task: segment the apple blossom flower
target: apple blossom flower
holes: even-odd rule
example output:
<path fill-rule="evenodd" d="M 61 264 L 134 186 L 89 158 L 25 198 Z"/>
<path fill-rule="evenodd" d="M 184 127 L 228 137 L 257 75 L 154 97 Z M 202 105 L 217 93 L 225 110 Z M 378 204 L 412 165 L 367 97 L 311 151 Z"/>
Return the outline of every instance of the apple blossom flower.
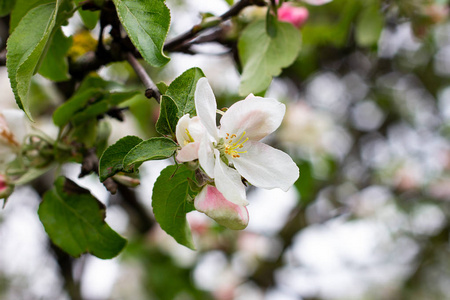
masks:
<path fill-rule="evenodd" d="M 308 18 L 309 14 L 308 9 L 304 7 L 294 6 L 287 2 L 284 2 L 278 10 L 278 19 L 281 21 L 290 23 L 296 27 L 298 28 L 305 23 Z"/>
<path fill-rule="evenodd" d="M 274 99 L 257 97 L 251 94 L 244 100 L 239 101 L 234 104 L 225 112 L 220 121 L 220 130 L 216 126 L 216 116 L 217 106 L 214 94 L 206 78 L 200 78 L 197 84 L 194 98 L 197 114 L 208 133 L 201 139 L 198 150 L 198 156 L 200 165 L 208 176 L 214 179 L 216 187 L 227 200 L 239 206 L 244 206 L 248 204 L 245 194 L 245 187 L 242 181 L 241 176 L 254 186 L 269 189 L 278 188 L 287 191 L 299 177 L 299 169 L 290 156 L 283 152 L 259 141 L 276 130 L 280 125 L 285 113 L 285 105 Z"/>
<path fill-rule="evenodd" d="M 194 205 L 197 211 L 205 213 L 208 216 L 213 219 L 219 224 L 228 228 L 236 230 L 240 230 L 246 228 L 249 221 L 249 217 L 247 209 L 245 206 L 238 205 L 227 200 L 217 188 L 211 185 L 206 185 L 196 197 L 194 201 Z"/>
<path fill-rule="evenodd" d="M 22 143 L 27 133 L 27 127 L 25 119 L 25 115 L 23 111 L 16 109 L 5 109 L 0 111 L 0 166 L 4 166 L 14 160 L 20 149 Z"/>
<path fill-rule="evenodd" d="M 176 136 L 177 140 L 181 147 L 181 149 L 178 153 L 176 159 L 181 162 L 186 162 L 198 159 L 198 150 L 200 142 L 206 131 L 201 122 L 199 117 L 195 117 L 191 118 L 186 114 L 180 118 L 177 124 L 176 129 Z"/>
<path fill-rule="evenodd" d="M 221 225 L 236 230 L 244 229 L 248 223 L 248 214 L 247 210 L 244 206 L 240 206 L 229 201 L 212 185 L 205 185 L 199 194 L 195 197 L 194 204 L 195 208 L 200 212 L 204 213 Z M 186 162 L 198 159 L 198 152 L 201 141 L 206 134 L 206 130 L 200 120 L 199 116 L 191 118 L 186 113 L 178 122 L 176 128 L 176 136 L 181 148 L 178 152 L 176 159 L 181 162 Z M 245 200 L 245 190 L 243 196 Z"/>

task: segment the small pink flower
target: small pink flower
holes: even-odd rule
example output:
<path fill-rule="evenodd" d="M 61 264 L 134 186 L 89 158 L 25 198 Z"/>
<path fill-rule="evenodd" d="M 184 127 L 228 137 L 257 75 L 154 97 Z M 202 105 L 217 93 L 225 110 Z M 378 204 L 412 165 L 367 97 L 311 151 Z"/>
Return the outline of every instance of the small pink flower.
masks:
<path fill-rule="evenodd" d="M 0 174 L 0 199 L 5 199 L 10 196 L 13 191 L 13 186 L 9 184 L 5 175 L 4 174 Z"/>
<path fill-rule="evenodd" d="M 236 230 L 240 230 L 246 228 L 249 221 L 249 217 L 247 209 L 245 206 L 238 205 L 228 201 L 216 187 L 210 185 L 206 185 L 194 200 L 194 205 L 197 210 L 204 213 L 208 216 L 213 219 L 219 224 L 228 228 Z"/>
<path fill-rule="evenodd" d="M 291 5 L 290 3 L 284 2 L 278 10 L 278 19 L 281 21 L 287 22 L 292 24 L 293 25 L 298 28 L 302 26 L 306 21 L 308 18 L 309 14 L 308 10 L 304 7 L 300 7 Z"/>

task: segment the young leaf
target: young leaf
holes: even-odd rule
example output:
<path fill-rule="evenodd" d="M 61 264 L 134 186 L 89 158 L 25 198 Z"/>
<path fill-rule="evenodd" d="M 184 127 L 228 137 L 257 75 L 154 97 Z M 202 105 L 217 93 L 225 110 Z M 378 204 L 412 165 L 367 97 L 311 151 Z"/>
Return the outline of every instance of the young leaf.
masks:
<path fill-rule="evenodd" d="M 178 110 L 177 106 L 173 100 L 169 96 L 163 95 L 161 100 L 160 109 L 160 114 L 158 120 L 156 124 L 156 131 L 162 135 L 169 135 L 175 138 L 175 130 L 178 120 Z"/>
<path fill-rule="evenodd" d="M 7 44 L 7 65 L 8 73 L 13 91 L 18 105 L 27 115 L 32 120 L 29 108 L 29 102 L 27 98 L 31 80 L 31 78 L 37 71 L 39 64 L 47 49 L 47 45 L 51 38 L 53 30 L 55 26 L 59 7 L 64 0 L 59 0 L 53 3 L 44 4 L 31 9 L 20 22 L 9 38 Z"/>
<path fill-rule="evenodd" d="M 84 80 L 81 82 L 80 86 L 77 91 L 77 93 L 93 88 L 101 89 L 106 91 L 113 90 L 122 90 L 123 86 L 120 84 L 116 82 L 112 81 L 107 81 L 103 79 L 96 74 L 92 75 L 90 75 L 86 76 Z"/>
<path fill-rule="evenodd" d="M 197 82 L 200 78 L 205 76 L 201 69 L 197 68 L 191 68 L 186 71 L 174 80 L 169 86 L 165 94 L 173 99 L 178 108 L 178 116 L 179 118 L 186 114 L 190 114 L 191 117 L 196 115 L 194 96 Z"/>
<path fill-rule="evenodd" d="M 10 22 L 10 33 L 12 33 L 24 16 L 32 9 L 40 5 L 45 4 L 56 1 L 54 0 L 16 0 L 16 4 L 14 8 L 11 13 Z M 1 0 L 7 2 L 10 0 Z"/>
<path fill-rule="evenodd" d="M 269 86 L 273 76 L 277 76 L 281 73 L 282 69 L 292 64 L 295 60 L 301 48 L 301 37 L 300 33 L 292 24 L 283 22 L 277 22 L 272 25 L 276 28 L 276 36 L 272 38 L 267 34 L 265 21 L 256 21 L 245 28 L 240 37 L 238 43 L 238 51 L 243 65 L 243 69 L 239 93 L 242 97 L 252 93 L 257 93 L 262 91 Z"/>
<path fill-rule="evenodd" d="M 159 90 L 161 94 L 165 94 L 167 90 L 168 87 L 166 83 L 162 81 L 157 83 L 156 84 L 156 85 Z"/>
<path fill-rule="evenodd" d="M 115 143 L 106 149 L 99 161 L 99 177 L 102 182 L 108 178 L 123 170 L 123 165 L 122 163 L 126 154 L 143 140 L 135 136 L 126 136 Z"/>
<path fill-rule="evenodd" d="M 108 226 L 105 222 L 105 209 L 104 205 L 91 195 L 89 191 L 81 188 L 73 182 L 63 177 L 59 177 L 56 181 L 54 187 L 44 195 L 43 202 L 39 205 L 38 215 L 46 231 L 53 243 L 71 255 L 77 257 L 84 253 L 88 252 L 102 259 L 109 259 L 114 257 L 120 253 L 126 244 L 126 240 L 119 235 Z"/>
<path fill-rule="evenodd" d="M 175 166 L 172 165 L 165 168 L 161 173 L 154 185 L 152 200 L 152 205 L 155 218 L 165 232 L 173 237 L 178 243 L 191 249 L 195 250 L 195 246 L 193 242 L 190 229 L 186 219 L 186 213 L 192 210 L 192 205 L 187 201 L 189 190 L 189 185 L 188 178 L 194 179 L 194 172 L 183 165 Z"/>
<path fill-rule="evenodd" d="M 163 0 L 142 1 L 126 0 L 113 0 L 116 7 L 119 18 L 133 43 L 142 55 L 145 60 L 153 66 L 160 67 L 164 65 L 170 60 L 162 51 L 163 45 L 169 29 L 170 21 L 170 12 Z"/>
<path fill-rule="evenodd" d="M 74 125 L 78 125 L 83 123 L 89 120 L 105 114 L 112 108 L 117 105 L 133 97 L 139 93 L 136 90 L 131 92 L 119 92 L 115 93 L 107 94 L 96 102 L 87 106 L 86 108 L 79 112 L 74 115 L 71 120 Z"/>
<path fill-rule="evenodd" d="M 82 110 L 87 104 L 89 100 L 102 98 L 104 94 L 102 90 L 95 88 L 91 88 L 84 90 L 80 91 L 80 89 L 67 101 L 62 105 L 57 108 L 53 114 L 53 120 L 54 124 L 60 127 L 65 125 L 70 122 L 71 118 L 78 112 Z"/>
<path fill-rule="evenodd" d="M 65 36 L 61 29 L 58 29 L 54 35 L 48 51 L 43 60 L 39 70 L 39 73 L 45 77 L 56 82 L 68 80 L 69 79 L 68 68 L 68 63 L 66 55 L 68 51 L 72 45 L 72 38 Z"/>
<path fill-rule="evenodd" d="M 131 171 L 135 165 L 137 165 L 149 160 L 156 160 L 168 158 L 172 156 L 179 147 L 173 140 L 167 138 L 161 137 L 157 137 L 155 138 L 151 138 L 138 144 L 132 149 L 128 153 L 123 159 L 123 169 L 126 171 Z"/>

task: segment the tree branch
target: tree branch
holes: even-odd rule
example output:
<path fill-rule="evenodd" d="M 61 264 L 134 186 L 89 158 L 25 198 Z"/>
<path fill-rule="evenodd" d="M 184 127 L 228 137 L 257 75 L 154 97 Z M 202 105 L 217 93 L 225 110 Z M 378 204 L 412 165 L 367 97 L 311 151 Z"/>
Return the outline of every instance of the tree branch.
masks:
<path fill-rule="evenodd" d="M 165 51 L 175 51 L 180 48 L 186 43 L 190 41 L 196 37 L 200 33 L 207 29 L 214 27 L 227 20 L 234 16 L 238 15 L 245 7 L 253 5 L 264 6 L 267 4 L 261 0 L 241 0 L 235 4 L 226 12 L 219 17 L 215 18 L 208 22 L 203 22 L 194 26 L 189 30 L 177 37 L 165 43 L 164 48 Z"/>
<path fill-rule="evenodd" d="M 146 71 L 143 67 L 132 54 L 128 52 L 126 55 L 127 60 L 133 68 L 136 73 L 146 88 L 145 95 L 148 99 L 153 98 L 160 104 L 160 100 L 161 94 L 159 90 L 155 84 L 149 76 Z"/>

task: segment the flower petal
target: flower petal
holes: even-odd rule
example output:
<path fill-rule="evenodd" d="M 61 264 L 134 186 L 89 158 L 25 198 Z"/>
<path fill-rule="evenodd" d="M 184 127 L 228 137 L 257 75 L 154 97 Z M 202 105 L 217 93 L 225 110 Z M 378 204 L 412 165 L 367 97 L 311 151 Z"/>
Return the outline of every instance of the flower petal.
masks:
<path fill-rule="evenodd" d="M 1 112 L 10 130 L 14 136 L 15 140 L 20 144 L 22 144 L 28 130 L 26 120 L 25 114 L 22 110 L 16 109 L 5 109 L 1 111 Z"/>
<path fill-rule="evenodd" d="M 254 97 L 249 96 L 244 100 L 238 101 L 229 108 L 223 116 L 220 121 L 221 126 L 220 131 L 220 136 L 225 136 L 226 133 L 240 135 L 245 131 L 246 132 L 245 137 L 247 137 L 251 140 L 259 140 L 276 130 L 280 126 L 286 110 L 285 105 L 275 99 L 268 98 Z"/>
<path fill-rule="evenodd" d="M 183 147 L 184 146 L 184 142 L 187 141 L 189 142 L 189 140 L 187 136 L 186 131 L 188 128 L 190 121 L 190 119 L 189 114 L 185 114 L 179 119 L 177 124 L 176 126 L 176 130 L 175 130 L 177 142 Z"/>
<path fill-rule="evenodd" d="M 211 136 L 218 140 L 218 135 L 216 123 L 216 114 L 217 106 L 215 97 L 213 92 L 206 78 L 203 77 L 198 80 L 194 96 L 195 100 L 195 104 L 197 113 L 206 129 Z"/>
<path fill-rule="evenodd" d="M 197 196 L 194 201 L 194 205 L 197 210 L 204 213 L 221 225 L 234 230 L 240 230 L 247 227 L 249 220 L 249 216 L 246 207 L 237 205 L 229 201 L 221 194 L 217 188 L 207 184 Z"/>
<path fill-rule="evenodd" d="M 241 180 L 241 175 L 236 170 L 229 167 L 221 160 L 219 152 L 217 149 L 214 149 L 216 162 L 215 163 L 214 170 L 215 183 L 217 188 L 223 195 L 227 200 L 232 202 L 238 205 L 243 206 L 248 205 L 248 201 L 246 200 L 245 187 Z"/>
<path fill-rule="evenodd" d="M 176 158 L 178 161 L 183 162 L 194 161 L 192 160 L 198 159 L 198 153 L 200 142 L 194 142 L 188 144 L 178 151 Z"/>
<path fill-rule="evenodd" d="M 198 152 L 199 161 L 200 165 L 206 173 L 210 178 L 214 178 L 214 163 L 215 165 L 214 154 L 213 150 L 211 147 L 211 143 L 206 136 L 205 138 L 201 140 Z"/>
<path fill-rule="evenodd" d="M 299 177 L 299 170 L 297 166 L 293 161 L 289 155 L 268 145 L 259 142 L 250 141 L 246 143 L 245 151 L 248 151 L 239 158 L 233 159 L 233 163 L 238 172 L 253 185 L 262 188 L 270 189 L 275 188 L 280 188 L 285 191 L 289 189 Z"/>
<path fill-rule="evenodd" d="M 199 117 L 190 118 L 188 113 L 180 118 L 176 126 L 176 130 L 175 131 L 177 140 L 180 146 L 184 147 L 186 141 L 188 143 L 192 142 L 192 139 L 199 142 L 205 134 L 205 129 Z"/>

